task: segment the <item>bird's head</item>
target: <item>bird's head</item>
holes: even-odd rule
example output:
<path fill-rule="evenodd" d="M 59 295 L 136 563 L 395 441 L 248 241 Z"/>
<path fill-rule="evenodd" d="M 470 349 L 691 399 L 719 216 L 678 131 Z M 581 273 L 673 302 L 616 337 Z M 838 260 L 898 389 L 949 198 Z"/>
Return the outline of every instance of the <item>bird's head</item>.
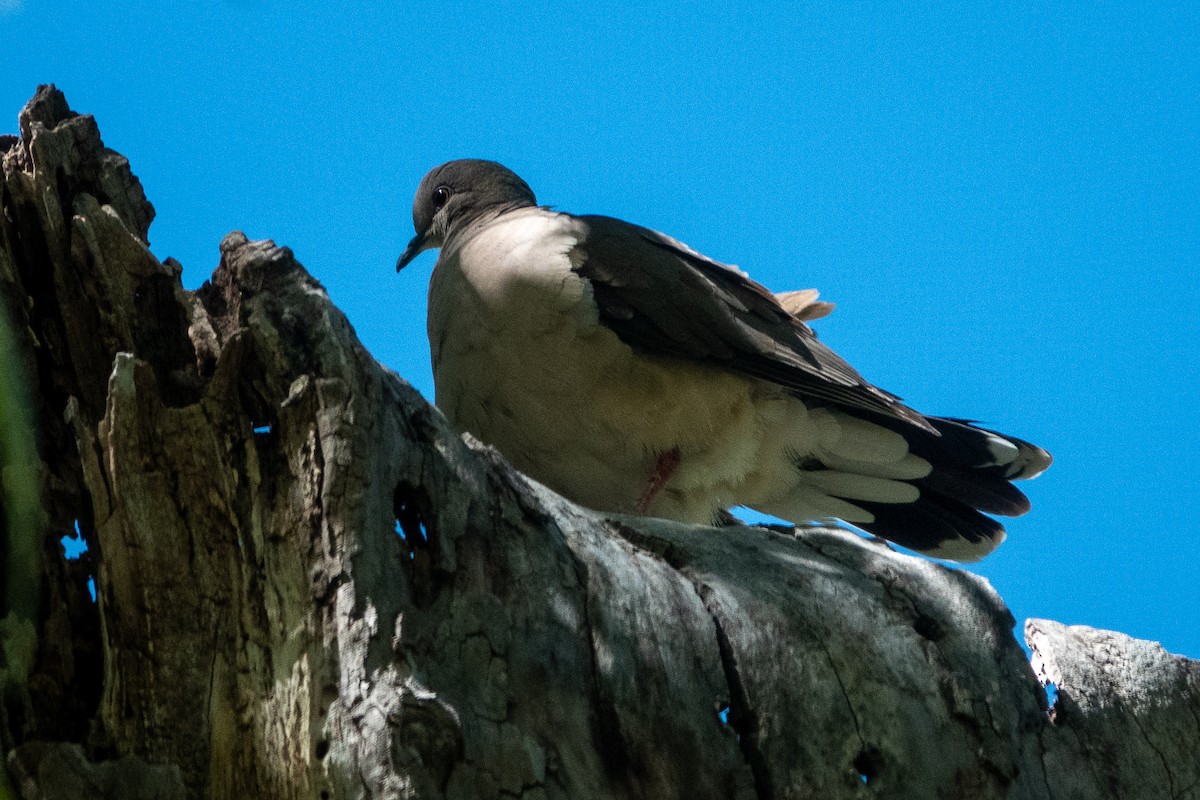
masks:
<path fill-rule="evenodd" d="M 416 233 L 397 262 L 398 272 L 424 250 L 441 247 L 451 233 L 483 217 L 510 209 L 536 205 L 535 195 L 526 183 L 512 171 L 497 162 L 477 159 L 463 159 L 448 162 L 431 170 L 420 183 L 413 203 L 413 222 Z"/>

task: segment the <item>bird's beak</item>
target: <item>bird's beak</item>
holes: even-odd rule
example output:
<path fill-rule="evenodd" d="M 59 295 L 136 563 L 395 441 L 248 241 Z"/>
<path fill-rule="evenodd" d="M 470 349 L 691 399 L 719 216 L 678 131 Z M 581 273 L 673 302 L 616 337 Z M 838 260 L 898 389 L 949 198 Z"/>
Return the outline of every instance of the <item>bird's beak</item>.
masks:
<path fill-rule="evenodd" d="M 409 243 L 400 257 L 397 262 L 396 271 L 399 272 L 421 253 L 429 247 L 427 234 L 418 233 Z"/>

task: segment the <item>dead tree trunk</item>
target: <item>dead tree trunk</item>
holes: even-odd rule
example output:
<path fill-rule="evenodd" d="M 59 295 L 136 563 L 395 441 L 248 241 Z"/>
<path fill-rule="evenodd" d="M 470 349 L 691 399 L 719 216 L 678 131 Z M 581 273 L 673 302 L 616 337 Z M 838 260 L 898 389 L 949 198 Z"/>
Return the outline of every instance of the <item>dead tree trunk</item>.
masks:
<path fill-rule="evenodd" d="M 146 247 L 152 209 L 123 157 L 103 147 L 93 118 L 74 115 L 54 88 L 42 87 L 20 116 L 20 136 L 3 139 L 0 289 L 36 417 L 37 457 L 4 456 L 5 486 L 37 476 L 39 517 L 4 523 L 6 588 L 0 639 L 0 739 L 16 797 L 62 800 L 81 798 L 1200 798 L 1200 665 L 1119 635 L 1034 621 L 1027 633 L 1043 678 L 1058 685 L 1054 711 L 1012 632 L 1013 618 L 985 581 L 824 528 L 787 535 L 755 528 L 701 529 L 655 520 L 604 516 L 576 507 L 514 472 L 497 453 L 450 430 L 436 410 L 362 348 L 349 323 L 286 248 L 229 234 L 211 282 L 195 293 L 182 290 L 177 263 L 159 263 Z M 65 561 L 59 541 L 78 527 L 90 548 L 82 558 Z"/>

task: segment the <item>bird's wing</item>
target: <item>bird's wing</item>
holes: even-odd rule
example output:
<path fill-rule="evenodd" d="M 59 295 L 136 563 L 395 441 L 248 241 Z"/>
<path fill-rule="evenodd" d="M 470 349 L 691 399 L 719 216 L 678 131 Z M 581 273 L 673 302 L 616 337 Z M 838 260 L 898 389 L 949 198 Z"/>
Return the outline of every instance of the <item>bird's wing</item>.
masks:
<path fill-rule="evenodd" d="M 937 434 L 922 415 L 904 405 L 899 398 L 868 383 L 859 373 L 822 343 L 805 323 L 788 311 L 771 292 L 734 268 L 715 261 L 658 232 L 608 217 L 591 215 L 576 217 L 583 236 L 569 255 L 576 272 L 590 283 L 601 321 L 629 345 L 642 351 L 698 361 L 782 385 L 801 397 L 885 415 Z"/>

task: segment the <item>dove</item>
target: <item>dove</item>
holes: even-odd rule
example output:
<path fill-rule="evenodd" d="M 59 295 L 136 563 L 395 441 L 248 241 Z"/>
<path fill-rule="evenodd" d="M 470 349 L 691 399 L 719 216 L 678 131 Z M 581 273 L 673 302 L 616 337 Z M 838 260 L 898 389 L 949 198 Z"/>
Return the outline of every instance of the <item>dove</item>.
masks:
<path fill-rule="evenodd" d="M 833 309 L 810 290 L 774 294 L 735 268 L 718 262 L 660 232 L 607 216 L 571 214 L 540 206 L 526 181 L 497 162 L 465 158 L 431 169 L 417 189 L 412 211 L 416 233 L 397 262 L 397 272 L 427 249 L 441 249 L 430 279 L 427 320 L 437 405 L 452 425 L 497 448 L 518 470 L 579 504 L 604 512 L 649 515 L 703 525 L 731 520 L 729 509 L 741 506 L 797 524 L 837 519 L 930 557 L 976 562 L 1002 543 L 1006 531 L 992 515 L 1017 516 L 1029 511 L 1029 500 L 1012 482 L 1040 475 L 1053 460 L 1045 449 L 962 419 L 924 415 L 873 384 L 821 342 L 808 324 Z"/>

